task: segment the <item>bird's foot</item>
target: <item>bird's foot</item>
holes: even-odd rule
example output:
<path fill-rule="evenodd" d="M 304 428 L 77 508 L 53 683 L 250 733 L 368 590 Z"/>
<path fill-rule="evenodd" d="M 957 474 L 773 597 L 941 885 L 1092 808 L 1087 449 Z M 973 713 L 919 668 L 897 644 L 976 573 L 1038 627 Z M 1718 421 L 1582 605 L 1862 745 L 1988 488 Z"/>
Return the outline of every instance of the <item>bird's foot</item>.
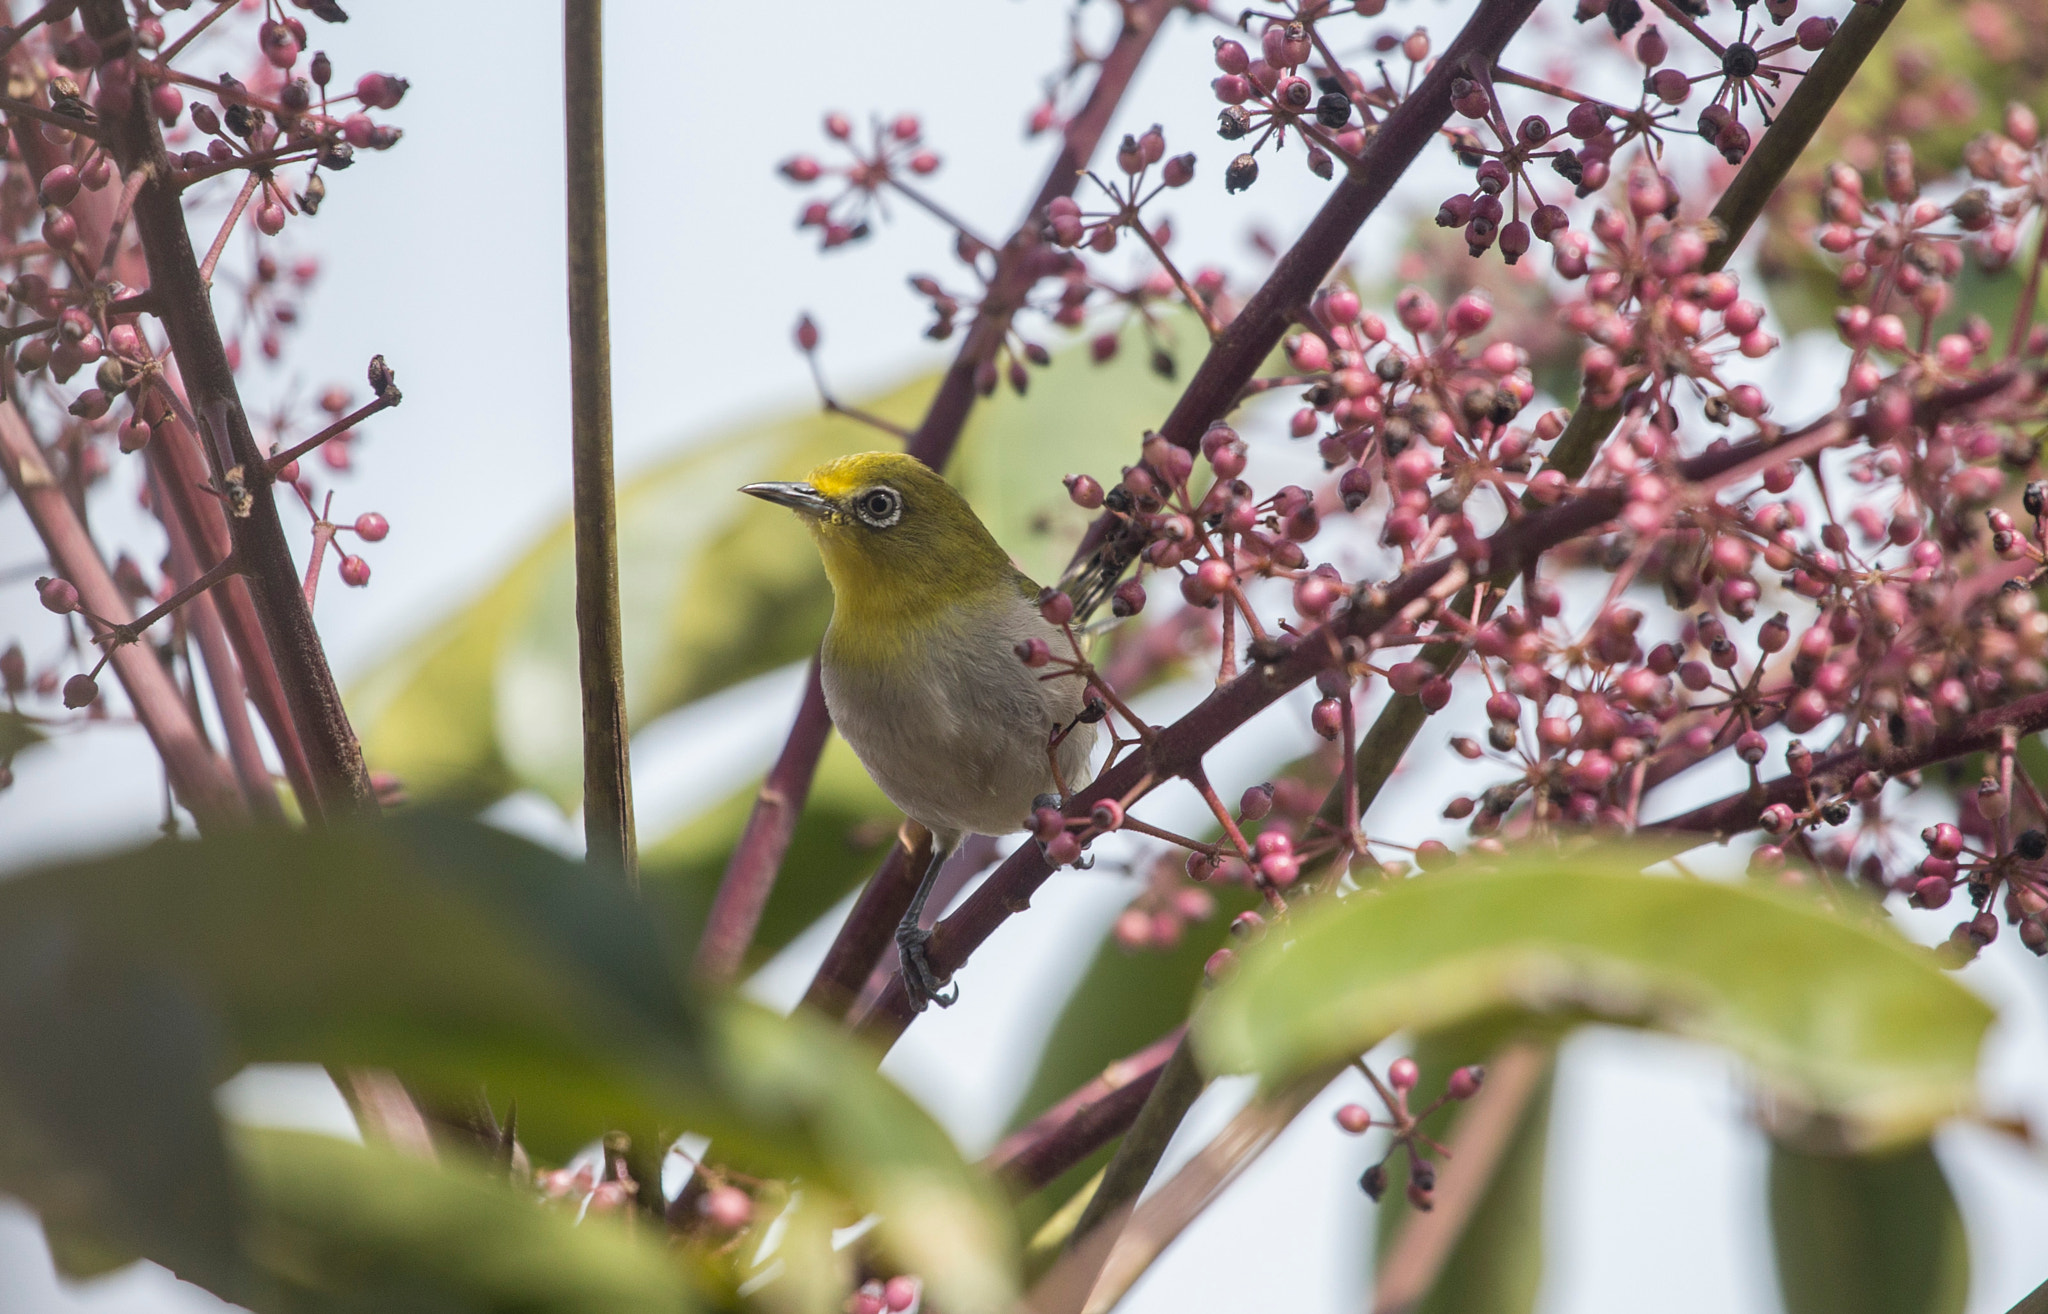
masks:
<path fill-rule="evenodd" d="M 1043 793 L 1036 796 L 1033 801 L 1032 809 L 1034 813 L 1039 809 L 1049 807 L 1057 810 L 1063 808 L 1064 804 L 1063 796 L 1058 793 Z"/>
<path fill-rule="evenodd" d="M 931 964 L 927 947 L 932 933 L 911 923 L 898 928 L 897 941 L 902 972 L 906 988 L 914 1009 L 921 1014 L 929 1004 L 935 1003 L 942 1008 L 950 1007 L 958 999 L 958 987 L 950 982 L 950 978 L 941 979 Z"/>

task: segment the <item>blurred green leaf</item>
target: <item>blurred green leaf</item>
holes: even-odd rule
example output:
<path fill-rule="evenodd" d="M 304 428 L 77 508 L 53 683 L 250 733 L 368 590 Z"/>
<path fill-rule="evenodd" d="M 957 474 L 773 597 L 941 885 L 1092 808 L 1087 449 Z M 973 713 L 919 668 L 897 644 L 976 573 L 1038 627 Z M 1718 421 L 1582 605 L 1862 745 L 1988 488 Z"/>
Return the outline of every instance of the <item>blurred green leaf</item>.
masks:
<path fill-rule="evenodd" d="M 788 943 L 872 874 L 892 845 L 902 815 L 882 794 L 841 739 L 829 739 L 805 807 L 796 824 L 782 868 L 749 949 L 749 963 L 756 966 Z M 734 843 L 754 805 L 758 790 L 751 782 L 670 835 L 642 849 L 641 874 L 647 888 L 672 890 L 679 904 L 695 913 L 708 908 Z M 701 922 L 701 915 L 685 917 L 685 922 Z"/>
<path fill-rule="evenodd" d="M 219 1059 L 215 1027 L 177 982 L 76 937 L 67 920 L 44 909 L 40 914 L 0 917 L 0 1186 L 40 1212 L 61 1270 L 82 1277 L 120 1266 L 143 1254 L 175 1256 L 190 1279 L 231 1295 L 244 1291 L 236 1237 L 241 1204 L 211 1101 Z"/>
<path fill-rule="evenodd" d="M 1961 1314 L 1969 1287 L 1969 1242 L 1955 1198 L 1929 1143 L 1922 1142 L 1878 1156 L 1842 1156 L 1808 1153 L 1774 1142 L 1769 1169 L 1769 1198 L 1779 1285 L 1787 1314 Z"/>
<path fill-rule="evenodd" d="M 524 1314 L 676 1314 L 705 1306 L 691 1273 L 668 1252 L 659 1233 L 601 1213 L 578 1220 L 572 1202 L 541 1208 L 530 1192 L 513 1189 L 503 1175 L 446 1154 L 438 1166 L 389 1151 L 303 1133 L 250 1130 L 238 1134 L 239 1159 L 253 1196 L 247 1249 L 268 1290 L 258 1309 L 296 1314 L 367 1314 L 371 1311 L 520 1311 Z"/>
<path fill-rule="evenodd" d="M 219 1182 L 218 1128 L 206 1093 L 248 1061 L 305 1061 L 390 1068 L 441 1107 L 517 1100 L 520 1138 L 539 1158 L 560 1161 L 608 1129 L 625 1130 L 648 1159 L 684 1130 L 712 1136 L 717 1160 L 762 1176 L 803 1180 L 809 1199 L 844 1225 L 872 1211 L 884 1216 L 877 1236 L 894 1261 L 928 1279 L 937 1298 L 964 1310 L 1001 1304 L 1014 1278 L 1014 1241 L 994 1187 L 962 1162 L 944 1133 L 873 1069 L 873 1057 L 821 1022 L 778 1018 L 748 1004 L 693 1001 L 684 984 L 685 960 L 668 952 L 642 906 L 622 888 L 544 850 L 472 822 L 422 812 L 372 828 L 245 832 L 27 874 L 0 884 L 9 1005 L 0 1020 L 22 1057 L 0 1063 L 0 1186 L 43 1204 L 63 1183 L 45 1181 L 62 1147 L 104 1139 L 70 1215 L 91 1216 L 114 1243 L 179 1262 L 218 1256 L 192 1237 L 149 1232 L 149 1225 L 201 1231 L 232 1226 L 232 1185 Z M 163 1219 L 165 1173 L 190 1170 L 199 1217 Z M 136 1136 L 150 1137 L 151 1153 L 128 1153 Z M 108 963 L 133 975 L 100 979 Z"/>
<path fill-rule="evenodd" d="M 8 709 L 0 709 L 0 766 L 8 763 L 20 752 L 46 740 L 46 736 L 27 715 Z"/>
<path fill-rule="evenodd" d="M 1862 1146 L 1901 1144 L 1972 1104 L 1977 1051 L 1991 1015 L 1987 1005 L 1937 968 L 1931 955 L 1883 928 L 1854 922 L 1800 896 L 1754 885 L 1646 876 L 1625 847 L 1522 857 L 1491 871 L 1464 871 L 1394 883 L 1305 913 L 1283 951 L 1275 936 L 1253 953 L 1197 1020 L 1198 1048 L 1210 1070 L 1256 1070 L 1273 1082 L 1363 1052 L 1398 1029 L 1429 1032 L 1494 1014 L 1606 1020 L 1724 1045 L 1748 1060 L 1780 1103 L 1840 1120 L 1838 1135 Z"/>
<path fill-rule="evenodd" d="M 843 417 L 811 412 L 717 433 L 622 481 L 618 495 L 628 709 L 635 727 L 719 689 L 806 656 L 814 649 L 830 614 L 830 593 L 804 529 L 788 512 L 736 493 L 748 481 L 797 478 L 833 455 L 896 445 L 890 437 Z M 474 602 L 430 629 L 359 683 L 350 700 L 372 766 L 398 775 L 414 795 L 484 804 L 520 787 L 536 788 L 569 809 L 580 797 L 580 704 L 577 686 L 571 539 L 566 521 L 552 529 Z M 1135 330 L 1121 354 L 1106 366 L 1091 366 L 1081 345 L 1060 351 L 1049 368 L 1034 370 L 1026 397 L 1004 390 L 977 406 L 949 470 L 995 533 L 1026 570 L 1043 579 L 1057 574 L 1087 517 L 1067 500 L 1059 477 L 1077 469 L 1112 475 L 1171 406 L 1176 389 L 1150 369 Z M 937 381 L 928 376 L 860 405 L 897 423 L 914 424 Z M 1207 342 L 1190 320 L 1169 323 L 1182 365 L 1196 360 Z"/>
<path fill-rule="evenodd" d="M 1535 1307 L 1543 1269 L 1543 1198 L 1554 1067 L 1525 1105 L 1513 1136 L 1469 1221 L 1443 1263 L 1435 1284 L 1410 1314 L 1526 1314 Z M 1478 1062 L 1497 1052 L 1504 1037 L 1500 1027 L 1482 1024 L 1426 1037 L 1412 1052 L 1421 1074 L 1417 1089 L 1432 1100 L 1455 1068 Z M 1388 1160 L 1389 1186 L 1374 1214 L 1378 1255 L 1383 1258 L 1414 1212 L 1405 1199 L 1408 1162 L 1404 1154 Z M 1430 1136 L 1448 1143 L 1469 1105 L 1453 1103 L 1429 1122 Z"/>

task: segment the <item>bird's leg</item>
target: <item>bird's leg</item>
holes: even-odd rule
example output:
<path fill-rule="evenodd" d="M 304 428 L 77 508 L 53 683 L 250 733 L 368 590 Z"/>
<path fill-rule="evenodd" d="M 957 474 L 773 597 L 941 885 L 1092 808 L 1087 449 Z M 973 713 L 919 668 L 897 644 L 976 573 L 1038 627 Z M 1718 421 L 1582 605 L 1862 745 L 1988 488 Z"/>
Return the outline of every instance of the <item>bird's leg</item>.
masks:
<path fill-rule="evenodd" d="M 958 837 L 942 844 L 935 836 L 930 859 L 896 932 L 901 968 L 907 992 L 915 1010 L 921 1013 L 931 1002 L 949 1008 L 958 998 L 957 985 L 947 990 L 950 980 L 940 978 L 930 964 L 927 946 L 932 934 L 920 926 L 921 915 L 943 865 L 958 846 Z"/>

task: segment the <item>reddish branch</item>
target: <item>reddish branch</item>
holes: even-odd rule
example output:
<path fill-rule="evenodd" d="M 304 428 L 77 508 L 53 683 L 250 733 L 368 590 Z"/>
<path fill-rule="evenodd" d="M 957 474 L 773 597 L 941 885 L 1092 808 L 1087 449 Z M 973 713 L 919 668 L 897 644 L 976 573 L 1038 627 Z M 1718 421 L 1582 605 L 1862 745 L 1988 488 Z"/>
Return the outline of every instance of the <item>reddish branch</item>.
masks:
<path fill-rule="evenodd" d="M 1689 833 L 1725 838 L 1757 826 L 1761 811 L 1775 802 L 1805 808 L 1809 795 L 1818 800 L 1842 793 L 1855 777 L 1867 771 L 1890 777 L 1925 768 L 1947 760 L 1996 748 L 2004 732 L 2026 736 L 2048 729 L 2048 692 L 2040 692 L 1979 712 L 1920 743 L 1898 744 L 1880 751 L 1857 745 L 1815 760 L 1812 775 L 1805 780 L 1789 775 L 1645 827 L 1651 833 Z"/>
<path fill-rule="evenodd" d="M 1465 581 L 1465 570 L 1452 558 L 1439 558 L 1417 566 L 1383 588 L 1361 588 L 1327 623 L 1305 633 L 1276 661 L 1256 665 L 1218 689 L 1176 723 L 1156 731 L 1149 746 L 1126 757 L 1069 802 L 1068 816 L 1085 817 L 1103 797 L 1133 802 L 1169 779 L 1197 776 L 1206 753 L 1258 713 L 1339 659 L 1348 640 L 1370 641 L 1415 605 L 1450 596 Z M 952 915 L 939 923 L 929 947 L 932 964 L 942 977 L 950 974 L 1013 913 L 1023 909 L 1051 871 L 1037 843 L 1025 842 Z M 1627 490 L 1616 485 L 1587 490 L 1555 507 L 1512 520 L 1485 542 L 1489 569 L 1515 574 L 1553 547 L 1601 528 L 1625 509 Z M 1769 444 L 1760 439 L 1718 447 L 1676 464 L 1675 474 L 1687 483 L 1746 475 L 1782 458 L 1787 449 L 1806 446 L 1824 429 L 1840 428 L 1842 443 L 1853 439 L 1860 427 L 1830 417 Z M 914 1016 L 899 976 L 858 1025 L 863 1034 L 890 1044 Z M 1984 400 L 2013 385 L 2011 376 L 1997 376 L 1924 400 L 1916 418 L 1923 424 L 1953 409 Z"/>
<path fill-rule="evenodd" d="M 1161 24 L 1178 5 L 1178 0 L 1138 0 L 1125 6 L 1123 28 L 1100 62 L 1097 79 L 1085 103 L 1065 129 L 1060 153 L 1046 176 L 1022 224 L 1001 249 L 981 306 L 906 451 L 936 469 L 944 468 L 977 397 L 976 374 L 985 361 L 991 361 L 1036 279 L 1033 269 L 1044 207 L 1057 196 L 1071 195 Z M 765 785 L 726 868 L 700 953 L 717 955 L 699 965 L 713 976 L 731 974 L 750 944 L 807 798 L 809 782 L 830 730 L 829 717 L 815 672 L 776 766 L 790 786 L 771 797 Z M 888 940 L 887 930 L 871 947 L 850 946 L 836 957 L 849 965 L 842 984 L 851 999 Z M 890 930 L 908 905 L 911 889 L 906 888 L 891 912 L 878 910 Z"/>
<path fill-rule="evenodd" d="M 1029 1124 L 1005 1139 L 983 1161 L 983 1165 L 1017 1195 L 1026 1195 L 1049 1184 L 1128 1129 L 1184 1034 L 1184 1028 L 1178 1028 L 1155 1043 L 1113 1064 Z"/>
<path fill-rule="evenodd" d="M 78 9 L 85 27 L 109 60 L 99 69 L 103 135 L 125 177 L 140 171 L 146 180 L 134 198 L 133 216 L 162 318 L 196 416 L 224 430 L 207 450 L 227 449 L 228 462 L 212 471 L 219 487 L 239 481 L 249 496 L 228 519 L 234 550 L 245 571 L 251 601 L 276 668 L 285 706 L 311 773 L 308 814 L 338 817 L 375 814 L 377 806 L 368 774 L 306 602 L 272 494 L 273 478 L 247 419 L 187 229 L 181 196 L 149 101 L 148 86 L 135 75 L 138 58 L 126 8 L 119 0 L 85 0 Z"/>
<path fill-rule="evenodd" d="M 138 718 L 161 758 L 174 795 L 204 830 L 247 819 L 247 807 L 226 765 L 214 754 L 171 674 L 150 645 L 130 643 L 113 647 L 108 662 L 118 676 Z M 0 466 L 62 577 L 77 589 L 84 612 L 119 626 L 131 619 L 129 607 L 67 495 L 50 470 L 25 420 L 11 403 L 0 403 Z"/>

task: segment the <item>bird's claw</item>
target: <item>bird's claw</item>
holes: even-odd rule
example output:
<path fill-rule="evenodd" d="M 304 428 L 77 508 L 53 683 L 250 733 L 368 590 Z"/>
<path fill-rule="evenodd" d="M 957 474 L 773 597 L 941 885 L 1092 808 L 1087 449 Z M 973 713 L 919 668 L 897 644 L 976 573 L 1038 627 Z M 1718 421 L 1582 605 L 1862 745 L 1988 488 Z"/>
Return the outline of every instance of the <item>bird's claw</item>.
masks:
<path fill-rule="evenodd" d="M 948 979 L 941 979 L 931 965 L 927 946 L 932 933 L 916 926 L 899 927 L 897 935 L 900 962 L 905 985 L 914 1009 L 921 1014 L 929 1004 L 935 1003 L 941 1008 L 947 1008 L 957 1001 L 959 988 Z"/>

